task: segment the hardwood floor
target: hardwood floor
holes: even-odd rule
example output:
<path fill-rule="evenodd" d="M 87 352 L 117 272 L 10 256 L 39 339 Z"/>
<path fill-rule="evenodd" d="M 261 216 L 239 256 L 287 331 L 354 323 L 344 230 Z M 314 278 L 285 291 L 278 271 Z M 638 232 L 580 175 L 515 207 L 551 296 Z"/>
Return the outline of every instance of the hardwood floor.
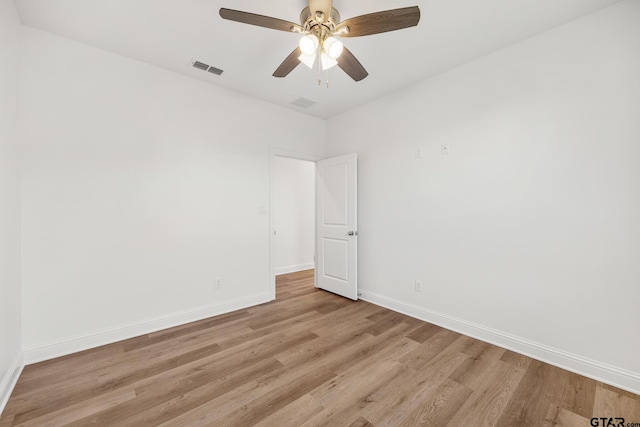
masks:
<path fill-rule="evenodd" d="M 314 288 L 312 270 L 278 277 L 276 301 L 26 367 L 0 420 L 0 426 L 111 426 L 247 426 L 251 425 L 270 426 L 590 426 L 591 417 L 622 417 L 640 427 L 640 397 L 489 344 L 361 301 L 354 302 Z"/>

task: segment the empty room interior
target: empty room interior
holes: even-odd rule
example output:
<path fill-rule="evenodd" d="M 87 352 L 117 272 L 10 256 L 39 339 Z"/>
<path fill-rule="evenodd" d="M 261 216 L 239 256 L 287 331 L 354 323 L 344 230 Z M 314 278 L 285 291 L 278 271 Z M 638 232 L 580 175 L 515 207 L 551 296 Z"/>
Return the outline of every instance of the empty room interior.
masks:
<path fill-rule="evenodd" d="M 173 1 L 0 0 L 0 427 L 53 425 L 229 426 L 640 426 L 640 0 L 384 0 Z"/>

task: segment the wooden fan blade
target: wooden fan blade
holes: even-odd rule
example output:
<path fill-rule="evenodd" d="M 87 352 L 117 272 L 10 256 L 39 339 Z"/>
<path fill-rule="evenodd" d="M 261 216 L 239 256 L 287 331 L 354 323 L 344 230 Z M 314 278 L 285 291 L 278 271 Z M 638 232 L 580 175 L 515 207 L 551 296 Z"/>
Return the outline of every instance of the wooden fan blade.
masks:
<path fill-rule="evenodd" d="M 408 7 L 384 11 L 363 15 L 345 20 L 338 25 L 337 30 L 344 27 L 348 27 L 349 31 L 345 34 L 340 34 L 341 37 L 355 37 L 364 36 L 403 29 L 417 25 L 420 19 L 420 11 L 418 6 Z"/>
<path fill-rule="evenodd" d="M 356 82 L 360 81 L 368 76 L 368 72 L 366 70 L 352 53 L 345 47 L 340 55 L 337 60 L 338 66 Z"/>
<path fill-rule="evenodd" d="M 301 52 L 299 48 L 296 48 L 280 65 L 273 74 L 274 77 L 280 77 L 278 78 L 286 77 L 292 70 L 296 68 L 299 63 L 300 65 L 300 60 L 297 58 L 300 56 Z"/>
<path fill-rule="evenodd" d="M 300 25 L 287 21 L 271 17 L 231 9 L 221 8 L 219 12 L 221 17 L 224 19 L 253 25 L 267 28 L 289 32 L 296 30 L 301 30 Z"/>

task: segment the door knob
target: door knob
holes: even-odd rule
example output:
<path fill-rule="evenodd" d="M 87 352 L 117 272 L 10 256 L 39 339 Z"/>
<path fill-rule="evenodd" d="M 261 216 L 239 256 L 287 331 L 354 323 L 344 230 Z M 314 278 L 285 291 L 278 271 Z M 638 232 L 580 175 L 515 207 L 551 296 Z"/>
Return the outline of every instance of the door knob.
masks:
<path fill-rule="evenodd" d="M 350 236 L 357 236 L 357 231 L 349 231 L 347 234 Z"/>

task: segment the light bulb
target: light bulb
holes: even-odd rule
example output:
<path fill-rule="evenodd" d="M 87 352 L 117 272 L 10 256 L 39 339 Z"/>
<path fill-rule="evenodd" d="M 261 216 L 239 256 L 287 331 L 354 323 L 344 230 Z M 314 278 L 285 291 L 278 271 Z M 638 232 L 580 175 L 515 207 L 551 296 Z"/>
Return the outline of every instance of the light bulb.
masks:
<path fill-rule="evenodd" d="M 302 37 L 299 42 L 299 47 L 303 54 L 308 55 L 314 54 L 318 48 L 319 42 L 316 36 L 312 34 L 309 34 Z"/>
<path fill-rule="evenodd" d="M 307 55 L 303 53 L 297 58 L 301 61 L 301 62 L 309 68 L 312 69 L 314 63 L 317 55 L 314 53 L 310 54 L 312 55 Z"/>
<path fill-rule="evenodd" d="M 328 56 L 332 59 L 336 59 L 340 56 L 342 52 L 344 47 L 343 43 L 334 37 L 328 37 L 323 43 L 323 47 Z"/>

